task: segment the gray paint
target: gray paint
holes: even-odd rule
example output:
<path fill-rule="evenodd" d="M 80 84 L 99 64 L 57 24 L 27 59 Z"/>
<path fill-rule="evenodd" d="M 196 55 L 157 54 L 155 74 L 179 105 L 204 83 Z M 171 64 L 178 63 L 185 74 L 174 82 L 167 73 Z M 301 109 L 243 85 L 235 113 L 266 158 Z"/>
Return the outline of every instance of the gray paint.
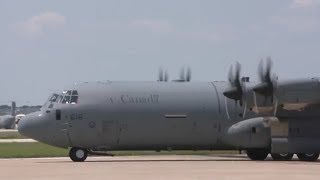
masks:
<path fill-rule="evenodd" d="M 288 131 L 289 126 L 283 126 L 273 122 L 292 121 L 297 113 L 301 117 L 309 118 L 310 111 L 317 115 L 317 108 L 311 109 L 285 110 L 283 104 L 290 105 L 294 103 L 300 106 L 304 103 L 311 102 L 311 98 L 304 95 L 306 91 L 318 94 L 319 80 L 304 80 L 278 82 L 278 94 L 287 94 L 296 87 L 295 94 L 278 100 L 272 104 L 266 102 L 264 98 L 252 92 L 252 88 L 257 84 L 251 83 L 246 83 L 245 101 L 243 106 L 223 96 L 223 91 L 229 86 L 224 82 L 114 82 L 82 83 L 73 85 L 65 90 L 77 90 L 79 94 L 79 104 L 67 104 L 53 103 L 53 107 L 49 109 L 50 103 L 46 103 L 41 111 L 25 116 L 19 125 L 19 132 L 27 136 L 48 144 L 61 147 L 78 147 L 96 150 L 153 150 L 188 149 L 192 150 L 209 149 L 240 149 L 273 148 L 273 138 L 277 138 L 273 132 L 277 128 L 281 131 Z M 56 110 L 61 110 L 61 120 L 56 120 Z M 295 101 L 301 95 L 307 98 L 302 101 Z M 303 122 L 300 118 L 296 124 L 299 128 Z M 308 107 L 316 105 L 314 99 Z M 278 152 L 275 143 L 273 152 Z M 302 152 L 304 148 L 295 148 Z M 295 146 L 300 146 L 298 140 Z M 283 137 L 290 137 L 290 133 Z M 313 121 L 316 125 L 320 123 Z M 300 87 L 304 83 L 304 88 Z"/>

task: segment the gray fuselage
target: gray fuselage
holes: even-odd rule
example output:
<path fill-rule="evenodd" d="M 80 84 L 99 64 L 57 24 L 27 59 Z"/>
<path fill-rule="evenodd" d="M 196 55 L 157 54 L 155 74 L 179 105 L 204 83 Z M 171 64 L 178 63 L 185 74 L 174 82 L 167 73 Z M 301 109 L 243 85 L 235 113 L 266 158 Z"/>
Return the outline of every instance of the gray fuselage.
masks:
<path fill-rule="evenodd" d="M 91 149 L 116 150 L 150 150 L 185 149 L 197 150 L 204 149 L 212 150 L 217 149 L 235 149 L 242 148 L 235 145 L 237 143 L 230 142 L 229 128 L 238 122 L 255 117 L 256 114 L 246 109 L 246 106 L 227 98 L 222 94 L 228 84 L 224 82 L 107 82 L 105 83 L 83 83 L 72 86 L 68 90 L 76 90 L 79 97 L 77 103 L 71 103 L 47 102 L 40 111 L 25 116 L 19 123 L 19 132 L 36 140 L 59 147 L 78 147 Z M 233 137 L 232 141 L 236 142 L 238 137 Z"/>

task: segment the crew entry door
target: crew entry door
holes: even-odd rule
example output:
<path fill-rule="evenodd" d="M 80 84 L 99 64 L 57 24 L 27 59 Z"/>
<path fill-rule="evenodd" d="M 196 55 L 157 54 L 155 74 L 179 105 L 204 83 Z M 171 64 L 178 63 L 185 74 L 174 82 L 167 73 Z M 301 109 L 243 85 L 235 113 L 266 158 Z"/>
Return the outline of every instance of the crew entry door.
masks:
<path fill-rule="evenodd" d="M 56 126 L 54 140 L 60 144 L 64 144 L 66 148 L 67 147 L 71 145 L 71 144 L 69 136 L 70 124 L 66 115 L 64 115 L 62 110 L 58 109 L 56 109 L 54 113 L 55 115 L 55 128 Z"/>

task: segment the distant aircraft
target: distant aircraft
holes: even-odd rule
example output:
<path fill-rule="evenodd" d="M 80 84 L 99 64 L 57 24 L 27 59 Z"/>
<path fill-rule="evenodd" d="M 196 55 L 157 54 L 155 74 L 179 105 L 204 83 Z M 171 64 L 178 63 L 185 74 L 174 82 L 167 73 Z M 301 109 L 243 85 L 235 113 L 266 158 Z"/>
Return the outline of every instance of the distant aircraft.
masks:
<path fill-rule="evenodd" d="M 17 124 L 18 124 L 21 119 L 21 118 L 25 116 L 25 114 L 17 114 L 15 118 L 16 125 Z"/>
<path fill-rule="evenodd" d="M 11 115 L 8 115 L 0 116 L 0 129 L 14 129 L 16 124 L 16 118 L 15 120 L 16 110 L 16 103 L 14 102 L 12 102 L 12 107 L 11 105 L 12 111 Z"/>
<path fill-rule="evenodd" d="M 294 153 L 303 161 L 314 161 L 318 159 L 320 150 L 320 87 L 319 78 L 314 78 L 290 80 L 278 80 L 277 76 L 271 74 L 272 61 L 268 57 L 265 64 L 262 60 L 257 70 L 261 82 L 255 83 L 249 82 L 248 77 L 241 78 L 241 65 L 238 63 L 230 68 L 227 82 L 216 81 L 212 82 L 170 81 L 161 72 L 159 82 L 116 82 L 112 81 L 104 82 L 75 84 L 62 93 L 52 94 L 40 111 L 26 115 L 19 124 L 18 129 L 21 134 L 39 141 L 55 146 L 66 148 L 70 147 L 69 156 L 74 161 L 85 161 L 87 155 L 102 151 L 125 150 L 245 150 L 249 158 L 253 160 L 264 160 L 270 152 L 273 160 L 291 160 Z"/>

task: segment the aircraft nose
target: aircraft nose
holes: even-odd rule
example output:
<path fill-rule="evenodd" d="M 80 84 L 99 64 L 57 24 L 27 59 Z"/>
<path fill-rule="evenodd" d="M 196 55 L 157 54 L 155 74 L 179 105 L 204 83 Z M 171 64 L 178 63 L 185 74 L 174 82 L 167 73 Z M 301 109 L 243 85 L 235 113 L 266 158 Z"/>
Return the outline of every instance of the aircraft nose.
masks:
<path fill-rule="evenodd" d="M 18 132 L 23 135 L 27 137 L 33 138 L 34 140 L 34 135 L 37 131 L 38 122 L 37 124 L 38 119 L 40 119 L 42 115 L 41 112 L 33 112 L 35 113 L 31 113 L 23 117 L 18 124 Z"/>

